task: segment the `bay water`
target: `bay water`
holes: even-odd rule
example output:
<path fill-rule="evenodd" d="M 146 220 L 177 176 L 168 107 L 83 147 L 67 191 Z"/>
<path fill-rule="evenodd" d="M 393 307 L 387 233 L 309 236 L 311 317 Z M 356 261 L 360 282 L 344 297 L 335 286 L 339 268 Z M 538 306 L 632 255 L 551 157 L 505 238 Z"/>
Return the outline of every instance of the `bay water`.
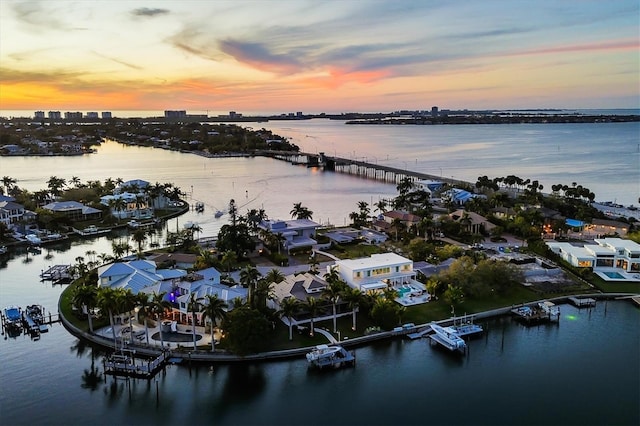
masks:
<path fill-rule="evenodd" d="M 609 301 L 587 310 L 563 305 L 560 324 L 526 328 L 506 318 L 486 322 L 487 335 L 471 342 L 467 357 L 458 357 L 429 346 L 427 339 L 412 341 L 397 339 L 358 348 L 356 368 L 318 374 L 308 371 L 305 359 L 263 363 L 193 367 L 172 366 L 152 380 L 91 380 L 91 367 L 102 370 L 102 354 L 81 343 L 58 324 L 36 342 L 25 336 L 0 339 L 0 424 L 369 424 L 640 424 L 640 311 L 629 302 Z M 203 214 L 192 211 L 168 223 L 168 229 L 178 228 L 187 220 L 199 222 L 203 236 L 214 235 L 226 219 L 213 217 L 214 209 L 223 209 L 230 198 L 235 198 L 242 214 L 248 208 L 264 208 L 270 217 L 286 219 L 294 203 L 299 202 L 313 210 L 316 221 L 342 225 L 360 200 L 368 202 L 395 195 L 396 186 L 336 173 L 327 173 L 265 158 L 235 158 L 215 159 L 106 142 L 95 155 L 81 157 L 1 158 L 0 173 L 18 179 L 18 185 L 33 190 L 45 188 L 48 177 L 92 179 L 121 178 L 173 183 L 189 193 L 189 201 L 203 201 L 207 205 Z M 51 265 L 73 263 L 76 257 L 111 252 L 111 240 L 125 237 L 111 236 L 44 247 L 40 254 L 20 252 L 0 257 L 0 305 L 41 304 L 54 313 L 62 287 L 39 281 L 39 273 Z M 321 139 L 318 149 L 330 153 L 329 144 L 346 156 L 348 147 L 383 161 L 411 168 L 427 158 L 427 154 L 411 164 L 414 151 L 390 146 L 391 135 L 381 126 L 370 126 L 367 138 L 363 127 L 314 120 L 290 123 L 275 132 L 315 153 L 311 135 Z M 580 155 L 567 156 L 566 171 L 580 183 L 594 190 L 587 180 L 607 167 L 621 172 L 607 174 L 616 186 L 633 193 L 638 154 L 632 153 L 638 126 L 632 123 L 603 132 L 612 135 L 608 150 L 603 149 L 600 128 L 573 130 L 587 139 L 586 147 L 600 154 L 586 163 Z M 451 167 L 484 151 L 495 174 L 478 166 L 479 174 L 505 176 L 513 159 L 500 159 L 496 146 L 468 151 L 466 156 L 452 148 L 461 135 L 449 125 L 449 143 L 441 145 L 441 161 L 426 166 L 424 172 L 433 173 L 434 167 Z M 512 127 L 502 134 L 491 126 L 475 126 L 486 141 L 511 137 Z M 517 143 L 503 154 L 508 157 L 521 146 L 540 141 Z M 626 141 L 617 147 L 628 154 L 614 156 L 613 141 Z M 544 162 L 527 165 L 540 174 L 546 170 Z M 564 141 L 578 151 L 581 144 L 567 137 Z M 409 141 L 401 128 L 393 139 Z M 558 133 L 553 129 L 540 139 L 555 139 Z M 546 129 L 532 125 L 536 132 Z"/>

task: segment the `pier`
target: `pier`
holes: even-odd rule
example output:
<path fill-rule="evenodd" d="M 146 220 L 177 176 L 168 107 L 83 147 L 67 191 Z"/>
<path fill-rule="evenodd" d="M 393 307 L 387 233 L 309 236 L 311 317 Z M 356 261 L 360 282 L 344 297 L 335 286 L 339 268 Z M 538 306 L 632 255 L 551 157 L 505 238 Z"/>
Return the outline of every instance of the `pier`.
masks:
<path fill-rule="evenodd" d="M 135 351 L 121 351 L 120 353 L 112 354 L 109 358 L 104 360 L 104 372 L 111 375 L 129 377 L 150 379 L 154 377 L 156 373 L 162 369 L 167 364 L 167 355 L 164 351 L 156 358 L 148 360 L 135 357 Z"/>
<path fill-rule="evenodd" d="M 365 161 L 334 156 L 329 156 L 322 152 L 316 154 L 301 152 L 279 151 L 259 151 L 255 154 L 288 162 L 295 165 L 305 165 L 308 167 L 318 167 L 322 168 L 326 171 L 332 171 L 354 175 L 370 179 L 397 184 L 406 178 L 413 180 L 433 180 L 455 185 L 470 185 L 470 182 L 444 177 L 441 175 L 423 173 L 400 168 L 392 167 L 366 161 L 368 157 L 360 157 Z"/>
<path fill-rule="evenodd" d="M 71 265 L 65 265 L 61 264 L 52 266 L 46 270 L 41 272 L 40 277 L 42 281 L 52 281 L 54 285 L 57 284 L 68 284 L 73 280 L 73 276 L 71 272 Z"/>
<path fill-rule="evenodd" d="M 530 306 L 522 306 L 511 309 L 511 313 L 519 320 L 526 325 L 532 325 L 546 322 L 559 321 L 560 315 L 560 310 L 558 306 L 548 301 L 540 302 L 536 305 Z"/>
<path fill-rule="evenodd" d="M 579 308 L 586 307 L 591 307 L 596 305 L 596 300 L 592 298 L 585 298 L 569 297 L 568 299 L 570 303 Z"/>

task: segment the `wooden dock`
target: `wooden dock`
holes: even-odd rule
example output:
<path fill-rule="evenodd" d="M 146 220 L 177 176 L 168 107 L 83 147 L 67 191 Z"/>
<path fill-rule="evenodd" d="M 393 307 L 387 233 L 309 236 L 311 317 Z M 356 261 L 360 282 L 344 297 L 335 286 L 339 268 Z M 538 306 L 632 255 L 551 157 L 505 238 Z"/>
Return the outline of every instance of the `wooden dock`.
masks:
<path fill-rule="evenodd" d="M 533 305 L 525 305 L 511 309 L 511 313 L 519 320 L 526 325 L 531 325 L 554 321 L 559 321 L 560 315 L 560 308 L 551 302 L 546 301 Z"/>
<path fill-rule="evenodd" d="M 154 377 L 157 372 L 164 368 L 167 362 L 167 357 L 166 352 L 162 352 L 159 356 L 153 359 L 149 359 L 135 358 L 135 351 L 127 351 L 127 353 L 122 352 L 114 354 L 104 361 L 104 372 L 111 375 L 129 377 L 150 379 Z"/>
<path fill-rule="evenodd" d="M 46 270 L 41 272 L 40 277 L 42 281 L 58 281 L 62 279 L 72 279 L 71 270 L 71 265 L 63 265 L 61 264 L 52 266 Z"/>
<path fill-rule="evenodd" d="M 586 307 L 591 307 L 596 305 L 596 300 L 592 298 L 584 298 L 570 297 L 567 299 L 571 302 L 570 303 L 579 308 Z"/>

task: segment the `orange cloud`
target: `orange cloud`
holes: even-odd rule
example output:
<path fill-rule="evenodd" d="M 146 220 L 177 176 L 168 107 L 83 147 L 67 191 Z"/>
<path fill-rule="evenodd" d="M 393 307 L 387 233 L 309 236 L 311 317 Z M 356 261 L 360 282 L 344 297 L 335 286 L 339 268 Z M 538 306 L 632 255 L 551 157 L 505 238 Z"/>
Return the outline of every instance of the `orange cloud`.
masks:
<path fill-rule="evenodd" d="M 636 50 L 640 48 L 640 41 L 637 39 L 631 39 L 627 40 L 619 40 L 603 42 L 561 46 L 549 47 L 538 49 L 527 50 L 519 52 L 508 53 L 500 56 L 516 56 L 529 55 L 552 54 L 556 53 L 579 52 L 606 51 L 617 51 L 621 50 L 625 51 L 630 50 Z"/>
<path fill-rule="evenodd" d="M 334 67 L 328 70 L 327 74 L 315 75 L 299 78 L 295 80 L 305 86 L 324 89 L 335 89 L 346 84 L 356 84 L 365 85 L 391 76 L 391 72 L 387 70 L 378 70 L 356 71 L 346 70 Z"/>

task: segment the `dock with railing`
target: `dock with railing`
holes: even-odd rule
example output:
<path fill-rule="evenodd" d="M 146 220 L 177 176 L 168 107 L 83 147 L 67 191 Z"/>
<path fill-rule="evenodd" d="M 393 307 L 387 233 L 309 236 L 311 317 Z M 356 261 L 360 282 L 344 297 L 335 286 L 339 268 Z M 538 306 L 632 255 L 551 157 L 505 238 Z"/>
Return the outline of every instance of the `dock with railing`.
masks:
<path fill-rule="evenodd" d="M 104 372 L 111 375 L 129 377 L 150 379 L 154 377 L 157 372 L 164 368 L 167 362 L 167 356 L 166 352 L 162 352 L 158 357 L 151 359 L 135 358 L 135 351 L 121 351 L 113 354 L 104 361 Z"/>

